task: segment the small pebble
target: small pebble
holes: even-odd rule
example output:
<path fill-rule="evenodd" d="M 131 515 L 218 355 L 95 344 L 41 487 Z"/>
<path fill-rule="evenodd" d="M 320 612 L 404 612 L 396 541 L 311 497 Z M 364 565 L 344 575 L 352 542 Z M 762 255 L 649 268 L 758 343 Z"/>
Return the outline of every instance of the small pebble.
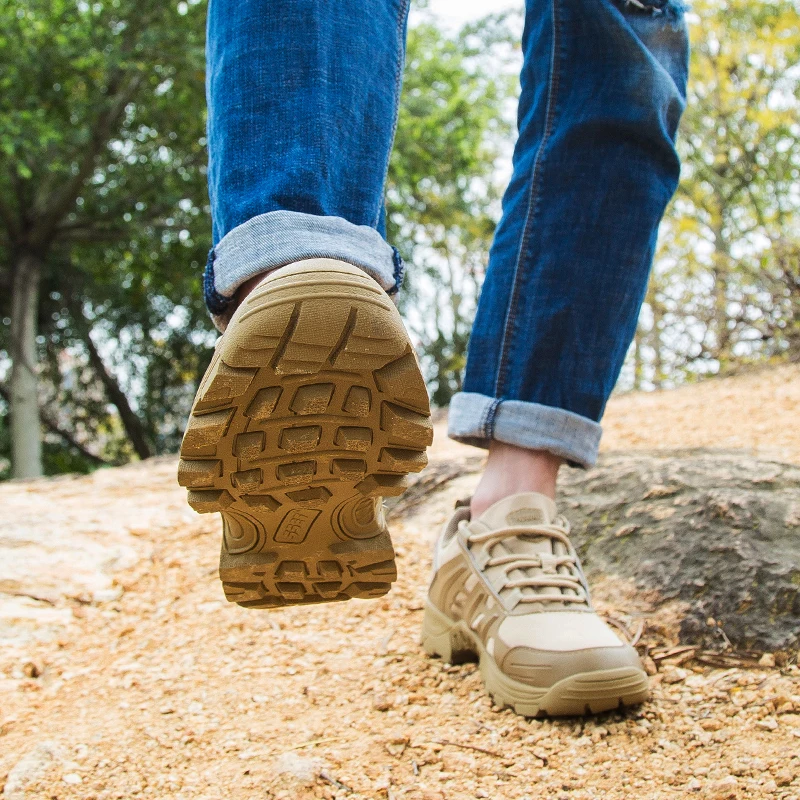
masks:
<path fill-rule="evenodd" d="M 787 767 L 788 768 L 782 768 L 776 771 L 774 775 L 774 780 L 779 787 L 787 786 L 792 783 L 795 777 L 793 770 Z"/>
<path fill-rule="evenodd" d="M 673 666 L 666 666 L 662 672 L 662 682 L 669 684 L 675 684 L 684 681 L 690 674 L 687 670 Z"/>
<path fill-rule="evenodd" d="M 757 726 L 770 731 L 775 731 L 778 727 L 778 721 L 771 717 L 767 717 L 766 719 L 760 720 L 756 723 Z"/>
<path fill-rule="evenodd" d="M 738 781 L 735 776 L 729 775 L 723 779 L 713 782 L 710 787 L 708 795 L 711 800 L 732 800 L 736 798 L 738 793 Z"/>
<path fill-rule="evenodd" d="M 642 658 L 642 662 L 645 670 L 647 674 L 651 676 L 655 675 L 658 671 L 657 667 L 655 663 L 651 657 L 647 656 Z"/>
<path fill-rule="evenodd" d="M 384 712 L 390 710 L 393 706 L 393 701 L 386 695 L 382 694 L 378 694 L 374 697 L 373 704 L 373 708 L 378 711 Z"/>
<path fill-rule="evenodd" d="M 40 665 L 32 661 L 29 661 L 24 664 L 22 668 L 23 673 L 26 677 L 35 679 L 39 677 L 42 673 L 42 669 Z"/>

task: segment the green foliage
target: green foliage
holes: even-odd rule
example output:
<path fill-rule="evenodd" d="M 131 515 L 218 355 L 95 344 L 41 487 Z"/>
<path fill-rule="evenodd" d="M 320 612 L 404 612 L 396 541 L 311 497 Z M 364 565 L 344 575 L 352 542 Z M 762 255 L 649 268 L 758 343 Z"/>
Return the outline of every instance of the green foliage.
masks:
<path fill-rule="evenodd" d="M 33 251 L 43 259 L 43 285 L 39 304 L 40 404 L 46 431 L 45 470 L 87 470 L 101 461 L 119 464 L 137 455 L 175 451 L 196 386 L 209 360 L 213 334 L 201 297 L 201 275 L 210 237 L 205 181 L 203 54 L 205 5 L 195 2 L 33 0 L 21 5 L 0 0 L 0 283 L 8 289 L 17 254 Z M 448 38 L 429 21 L 410 32 L 406 86 L 388 186 L 389 231 L 414 266 L 417 319 L 437 403 L 445 403 L 458 387 L 472 310 L 492 231 L 497 192 L 492 180 L 493 161 L 508 130 L 499 111 L 511 88 L 498 57 L 510 38 L 501 17 Z M 2 293 L 0 312 L 9 315 L 8 292 Z M 8 353 L 7 329 L 0 337 L 0 348 Z M 8 441 L 0 439 L 0 453 L 8 453 Z"/>
<path fill-rule="evenodd" d="M 204 6 L 196 2 L 32 0 L 24 4 L 0 2 L 0 284 L 8 288 L 15 259 L 22 251 L 35 252 L 45 261 L 39 319 L 43 410 L 107 461 L 127 460 L 131 454 L 130 431 L 121 429 L 108 391 L 88 353 L 94 343 L 110 377 L 130 403 L 141 424 L 141 444 L 153 453 L 176 448 L 188 403 L 184 398 L 207 364 L 210 324 L 201 301 L 201 273 L 210 241 L 205 189 Z M 10 312 L 7 290 L 0 301 L 4 317 Z M 0 346 L 8 350 L 5 328 Z"/>
<path fill-rule="evenodd" d="M 205 183 L 204 4 L 199 2 L 28 0 L 23 4 L 0 1 L 0 314 L 9 317 L 11 277 L 22 253 L 35 254 L 44 265 L 39 310 L 40 402 L 46 434 L 45 471 L 83 471 L 145 454 L 175 451 L 197 383 L 209 361 L 214 335 L 201 298 L 201 274 L 211 237 Z M 689 103 L 679 139 L 685 165 L 682 185 L 664 223 L 657 263 L 633 358 L 634 383 L 647 386 L 723 370 L 743 362 L 800 357 L 800 14 L 792 2 L 757 3 L 753 0 L 697 0 Z M 516 19 L 494 15 L 449 36 L 428 17 L 409 31 L 405 83 L 387 188 L 387 232 L 411 266 L 401 304 L 419 345 L 434 402 L 443 406 L 460 387 L 468 336 L 499 210 L 498 164 L 510 161 L 511 126 L 507 118 L 516 87 Z M 0 413 L 0 478 L 7 471 L 8 427 Z M 0 330 L 0 373 L 8 366 L 8 324 Z"/>
<path fill-rule="evenodd" d="M 800 69 L 800 9 L 791 1 L 760 3 L 749 0 L 700 0 L 692 6 L 700 21 L 692 28 L 693 50 L 688 103 L 678 143 L 685 163 L 680 188 L 664 222 L 658 258 L 639 335 L 641 379 L 646 371 L 654 385 L 726 371 L 742 364 L 800 357 Z"/>

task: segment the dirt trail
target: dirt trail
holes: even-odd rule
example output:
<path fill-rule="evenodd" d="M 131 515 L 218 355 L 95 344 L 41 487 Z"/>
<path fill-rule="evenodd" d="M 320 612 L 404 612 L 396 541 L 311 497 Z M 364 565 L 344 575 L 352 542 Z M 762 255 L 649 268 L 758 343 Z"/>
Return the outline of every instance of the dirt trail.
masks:
<path fill-rule="evenodd" d="M 800 670 L 795 666 L 718 669 L 674 658 L 660 662 L 651 703 L 625 714 L 611 713 L 587 720 L 528 721 L 491 707 L 473 665 L 451 666 L 424 657 L 417 640 L 428 574 L 430 543 L 456 498 L 469 494 L 475 482 L 475 451 L 446 441 L 440 422 L 427 480 L 431 485 L 466 465 L 471 469 L 392 515 L 400 579 L 386 599 L 257 613 L 225 603 L 216 577 L 219 522 L 188 511 L 174 478 L 175 460 L 164 459 L 75 479 L 8 484 L 0 488 L 0 633 L 0 778 L 5 798 L 237 798 L 435 800 L 538 798 L 800 798 Z M 800 435 L 796 421 L 800 387 L 800 368 L 789 367 L 670 392 L 617 397 L 609 406 L 607 447 L 712 446 L 754 448 L 759 454 L 800 462 Z M 614 613 L 629 589 L 611 579 L 595 592 L 604 610 Z M 668 617 L 650 619 L 648 633 L 668 641 L 675 634 Z"/>
<path fill-rule="evenodd" d="M 800 424 L 796 421 L 800 405 L 800 365 L 790 365 L 777 368 L 754 370 L 736 377 L 708 381 L 674 390 L 648 393 L 630 393 L 612 397 L 603 424 L 604 430 L 603 449 L 675 448 L 700 447 L 748 450 L 754 456 L 800 464 Z"/>

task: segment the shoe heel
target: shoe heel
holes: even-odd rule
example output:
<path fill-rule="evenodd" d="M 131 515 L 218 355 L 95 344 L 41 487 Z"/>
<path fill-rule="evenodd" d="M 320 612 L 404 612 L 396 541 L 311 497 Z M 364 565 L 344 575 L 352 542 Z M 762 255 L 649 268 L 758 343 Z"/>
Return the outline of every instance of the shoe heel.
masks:
<path fill-rule="evenodd" d="M 475 647 L 460 627 L 428 602 L 425 609 L 422 627 L 421 643 L 427 655 L 441 658 L 448 663 L 458 663 L 468 660 L 474 660 L 475 652 Z"/>
<path fill-rule="evenodd" d="M 424 450 L 432 443 L 433 432 L 426 386 L 399 312 L 380 286 L 360 269 L 332 259 L 311 259 L 282 268 L 267 276 L 234 313 L 198 391 L 181 448 L 178 482 L 189 490 L 188 502 L 199 513 L 222 512 L 223 532 L 220 574 L 227 599 L 246 607 L 261 608 L 383 596 L 397 576 L 393 551 L 379 499 L 401 495 L 408 487 L 407 473 L 421 471 L 428 461 Z"/>

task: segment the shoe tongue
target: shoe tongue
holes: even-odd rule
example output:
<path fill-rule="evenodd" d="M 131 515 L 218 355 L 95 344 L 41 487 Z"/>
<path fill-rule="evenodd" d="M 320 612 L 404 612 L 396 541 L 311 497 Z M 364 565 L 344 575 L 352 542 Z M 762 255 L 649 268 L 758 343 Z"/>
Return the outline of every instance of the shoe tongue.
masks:
<path fill-rule="evenodd" d="M 552 523 L 557 513 L 555 502 L 547 496 L 534 492 L 528 492 L 510 496 L 494 504 L 476 520 L 490 530 L 512 527 L 524 528 L 530 526 L 534 529 L 528 534 L 522 532 L 517 536 L 496 543 L 491 549 L 490 555 L 497 556 L 514 554 L 521 556 L 554 556 L 566 554 L 567 550 L 561 542 L 556 543 L 552 538 L 535 533 L 535 525 Z M 540 568 L 512 569 L 507 574 L 511 580 L 542 573 Z M 519 590 L 523 596 L 546 592 L 552 596 L 554 590 L 536 590 L 530 587 L 524 587 Z M 511 590 L 501 590 L 501 598 Z"/>
<path fill-rule="evenodd" d="M 512 495 L 501 500 L 491 506 L 478 518 L 479 522 L 485 525 L 488 529 L 495 530 L 508 527 L 523 527 L 527 525 L 546 524 L 550 523 L 556 515 L 556 505 L 552 499 L 542 494 L 534 492 L 528 492 Z"/>

